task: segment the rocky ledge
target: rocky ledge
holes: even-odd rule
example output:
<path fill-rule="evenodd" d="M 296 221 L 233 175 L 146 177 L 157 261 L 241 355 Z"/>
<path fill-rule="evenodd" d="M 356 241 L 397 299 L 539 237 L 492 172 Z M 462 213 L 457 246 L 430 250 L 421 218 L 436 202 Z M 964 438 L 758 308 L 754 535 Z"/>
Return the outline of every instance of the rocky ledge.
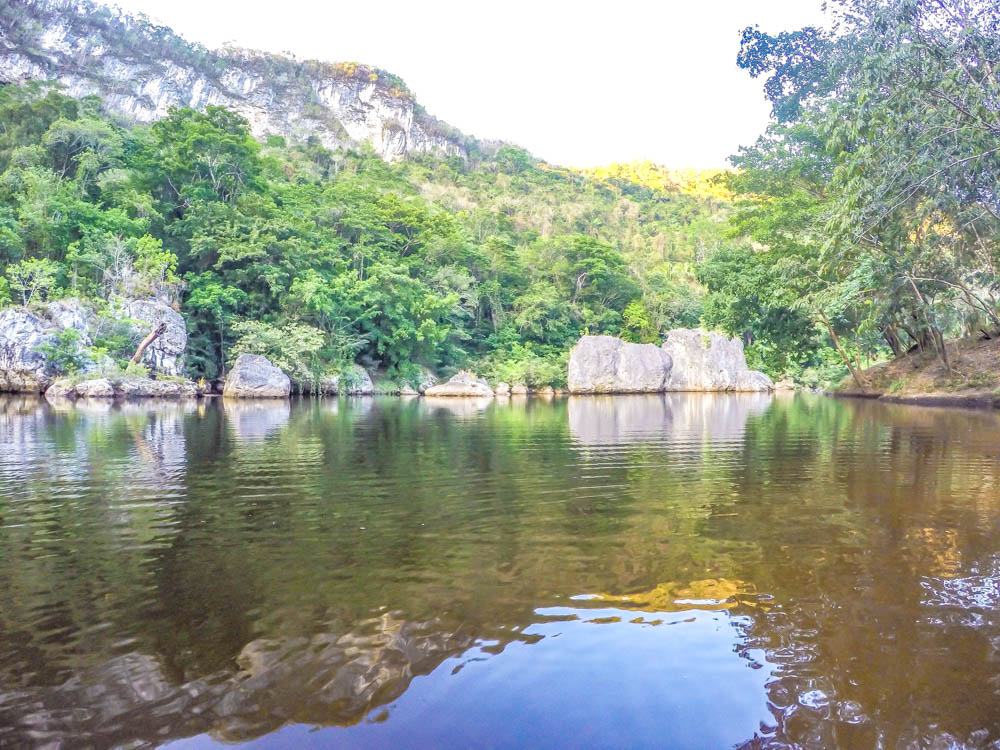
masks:
<path fill-rule="evenodd" d="M 144 398 L 168 398 L 175 399 L 194 398 L 202 394 L 202 390 L 192 381 L 179 379 L 159 380 L 137 377 L 97 377 L 75 382 L 68 378 L 57 379 L 45 390 L 45 397 L 50 400 L 88 398 L 134 399 Z"/>
<path fill-rule="evenodd" d="M 716 392 L 721 391 L 757 392 L 773 390 L 773 384 L 765 374 L 748 369 L 741 340 L 697 329 L 675 329 L 669 333 L 663 345 L 629 343 L 610 336 L 583 336 L 570 353 L 568 372 L 568 390 L 574 394 L 647 393 L 674 391 Z"/>

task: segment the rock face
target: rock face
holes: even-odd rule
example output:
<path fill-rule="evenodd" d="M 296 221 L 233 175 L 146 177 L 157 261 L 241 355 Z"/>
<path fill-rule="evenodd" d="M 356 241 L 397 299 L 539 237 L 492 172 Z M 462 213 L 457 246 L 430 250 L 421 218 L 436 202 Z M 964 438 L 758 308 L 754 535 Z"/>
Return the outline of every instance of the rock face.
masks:
<path fill-rule="evenodd" d="M 638 393 L 663 391 L 672 368 L 672 360 L 667 352 L 651 344 L 632 344 L 610 336 L 582 336 L 570 354 L 568 369 L 568 390 L 573 393 Z"/>
<path fill-rule="evenodd" d="M 424 395 L 430 397 L 491 397 L 495 394 L 486 381 L 468 372 L 459 372 L 450 379 L 447 383 L 431 386 L 424 391 Z"/>
<path fill-rule="evenodd" d="M 233 398 L 287 398 L 291 389 L 290 378 L 263 356 L 250 354 L 241 354 L 227 376 L 223 392 L 224 397 Z"/>
<path fill-rule="evenodd" d="M 768 391 L 774 389 L 771 381 L 765 374 L 747 369 L 742 342 L 738 339 L 696 329 L 675 329 L 669 333 L 663 346 L 632 344 L 610 336 L 583 336 L 571 352 L 568 370 L 568 389 L 570 393 L 652 393 L 668 391 Z"/>
<path fill-rule="evenodd" d="M 84 345 L 91 345 L 91 340 L 89 328 L 90 311 L 83 306 L 79 299 L 70 298 L 51 302 L 46 307 L 48 319 L 59 329 L 74 329 L 81 333 L 80 342 Z"/>
<path fill-rule="evenodd" d="M 135 121 L 148 122 L 164 117 L 171 106 L 203 109 L 210 105 L 225 106 L 246 118 L 254 135 L 316 136 L 328 148 L 369 143 L 384 159 L 395 160 L 416 152 L 466 156 L 468 138 L 425 113 L 400 79 L 376 68 L 357 64 L 307 61 L 231 47 L 213 52 L 188 43 L 168 30 L 117 11 L 95 13 L 73 0 L 12 0 L 3 20 L 9 27 L 0 39 L 0 81 L 58 81 L 69 96 L 101 95 L 105 107 Z"/>
<path fill-rule="evenodd" d="M 157 372 L 175 376 L 181 375 L 184 368 L 184 354 L 187 342 L 186 325 L 183 317 L 162 300 L 149 299 L 131 301 L 125 305 L 124 312 L 127 317 L 137 320 L 143 324 L 137 334 L 143 336 L 161 322 L 166 323 L 166 331 L 149 345 L 143 356 L 143 362 Z"/>
<path fill-rule="evenodd" d="M 0 392 L 42 392 L 52 379 L 45 355 L 37 349 L 38 345 L 52 340 L 54 328 L 39 316 L 21 308 L 9 308 L 0 312 Z"/>
<path fill-rule="evenodd" d="M 670 391 L 768 391 L 773 389 L 773 383 L 764 373 L 748 370 L 741 340 L 697 329 L 675 329 L 670 331 L 662 347 L 671 357 L 674 364 L 664 389 Z"/>
<path fill-rule="evenodd" d="M 350 372 L 326 377 L 321 380 L 319 391 L 321 395 L 372 395 L 376 390 L 369 372 L 359 365 L 354 365 Z"/>

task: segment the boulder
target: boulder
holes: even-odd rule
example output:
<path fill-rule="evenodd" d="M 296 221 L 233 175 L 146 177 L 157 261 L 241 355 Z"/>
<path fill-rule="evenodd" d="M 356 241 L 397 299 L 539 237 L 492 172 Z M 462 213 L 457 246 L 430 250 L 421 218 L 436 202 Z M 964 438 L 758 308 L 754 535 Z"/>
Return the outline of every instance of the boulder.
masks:
<path fill-rule="evenodd" d="M 113 398 L 115 394 L 114 388 L 111 382 L 106 378 L 97 378 L 80 382 L 75 385 L 74 390 L 77 397 L 86 398 Z"/>
<path fill-rule="evenodd" d="M 75 386 L 70 378 L 59 378 L 50 384 L 45 391 L 45 397 L 50 400 L 59 399 L 72 398 L 76 396 Z"/>
<path fill-rule="evenodd" d="M 668 352 L 652 344 L 632 344 L 610 336 L 582 336 L 570 354 L 568 369 L 568 390 L 572 393 L 638 393 L 663 391 L 672 368 L 672 360 Z"/>
<path fill-rule="evenodd" d="M 376 391 L 372 378 L 366 370 L 359 365 L 353 365 L 351 370 L 344 373 L 324 377 L 320 382 L 319 391 L 320 395 L 371 395 Z"/>
<path fill-rule="evenodd" d="M 510 392 L 511 395 L 527 395 L 529 391 L 526 385 L 522 384 L 516 384 L 511 387 Z"/>
<path fill-rule="evenodd" d="M 773 389 L 773 382 L 761 372 L 748 370 L 741 339 L 716 333 L 710 333 L 700 329 L 674 329 L 669 332 L 661 349 L 673 360 L 673 366 L 665 383 L 664 391 L 768 391 Z"/>
<path fill-rule="evenodd" d="M 506 396 L 510 395 L 511 391 L 510 385 L 504 382 L 497 383 L 495 390 L 495 395 L 500 396 Z"/>
<path fill-rule="evenodd" d="M 0 312 L 0 392 L 42 392 L 54 378 L 44 354 L 36 349 L 40 344 L 52 341 L 55 330 L 44 320 L 33 313 L 21 308 L 8 308 Z"/>
<path fill-rule="evenodd" d="M 552 398 L 555 394 L 555 390 L 550 386 L 546 386 L 535 391 L 536 395 L 543 397 Z"/>
<path fill-rule="evenodd" d="M 778 391 L 794 391 L 797 387 L 793 380 L 785 376 L 774 384 L 774 389 Z"/>
<path fill-rule="evenodd" d="M 454 375 L 447 383 L 431 386 L 425 390 L 424 395 L 430 397 L 490 397 L 494 395 L 493 391 L 485 380 L 477 377 L 472 373 L 462 371 Z"/>
<path fill-rule="evenodd" d="M 226 398 L 285 398 L 289 396 L 291 387 L 290 378 L 263 356 L 251 354 L 240 354 L 226 378 L 223 394 Z"/>
<path fill-rule="evenodd" d="M 159 299 L 133 300 L 125 304 L 124 315 L 142 323 L 136 330 L 137 335 L 144 336 L 161 322 L 167 323 L 165 332 L 151 343 L 143 354 L 143 363 L 160 373 L 177 376 L 182 374 L 184 367 L 184 354 L 187 342 L 186 324 L 184 318 L 167 303 Z"/>
<path fill-rule="evenodd" d="M 407 397 L 420 396 L 419 392 L 408 385 L 403 385 L 400 389 L 398 395 Z"/>

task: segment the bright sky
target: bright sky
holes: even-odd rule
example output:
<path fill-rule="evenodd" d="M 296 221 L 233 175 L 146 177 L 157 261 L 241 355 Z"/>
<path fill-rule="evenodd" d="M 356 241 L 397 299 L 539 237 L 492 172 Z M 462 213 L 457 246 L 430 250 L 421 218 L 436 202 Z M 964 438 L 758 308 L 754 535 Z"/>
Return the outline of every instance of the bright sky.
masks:
<path fill-rule="evenodd" d="M 677 0 L 604 2 L 549 0 L 506 0 L 500 4 L 465 0 L 334 0 L 111 0 L 127 11 L 140 11 L 189 39 L 215 48 L 230 40 L 240 46 L 291 53 L 302 59 L 366 62 L 401 76 L 429 112 L 475 137 L 511 140 L 554 164 L 589 166 L 646 158 L 669 166 L 718 167 L 742 144 L 751 144 L 767 125 L 770 108 L 762 93 L 762 80 L 753 80 L 735 65 L 741 28 L 755 23 L 771 33 L 824 22 L 820 0 Z"/>

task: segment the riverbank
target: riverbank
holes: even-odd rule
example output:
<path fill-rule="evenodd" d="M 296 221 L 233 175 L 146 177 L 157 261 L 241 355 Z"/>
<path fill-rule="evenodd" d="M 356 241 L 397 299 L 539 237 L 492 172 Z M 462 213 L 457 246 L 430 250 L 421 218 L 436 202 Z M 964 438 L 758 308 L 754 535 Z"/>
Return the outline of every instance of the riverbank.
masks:
<path fill-rule="evenodd" d="M 836 397 L 880 399 L 889 402 L 930 406 L 946 406 L 970 408 L 1000 408 L 1000 339 L 985 339 L 980 336 L 946 342 L 951 366 L 950 373 L 938 356 L 931 352 L 912 352 L 898 359 L 878 364 L 863 371 L 864 387 L 859 387 L 850 376 L 846 378 L 827 393 Z"/>

